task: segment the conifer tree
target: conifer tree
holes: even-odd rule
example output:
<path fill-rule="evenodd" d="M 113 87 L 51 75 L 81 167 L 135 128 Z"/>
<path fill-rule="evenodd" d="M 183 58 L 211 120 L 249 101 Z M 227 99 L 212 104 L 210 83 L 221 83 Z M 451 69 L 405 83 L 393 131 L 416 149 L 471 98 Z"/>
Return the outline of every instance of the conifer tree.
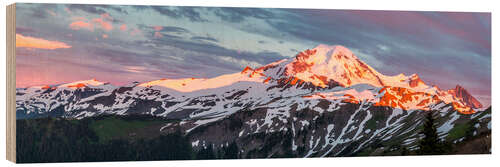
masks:
<path fill-rule="evenodd" d="M 443 143 L 440 141 L 435 124 L 435 119 L 433 115 L 433 112 L 429 111 L 428 111 L 426 116 L 426 120 L 423 127 L 423 131 L 421 132 L 424 136 L 424 137 L 419 143 L 420 148 L 418 152 L 419 154 L 424 155 L 433 155 L 440 154 L 444 153 Z"/>

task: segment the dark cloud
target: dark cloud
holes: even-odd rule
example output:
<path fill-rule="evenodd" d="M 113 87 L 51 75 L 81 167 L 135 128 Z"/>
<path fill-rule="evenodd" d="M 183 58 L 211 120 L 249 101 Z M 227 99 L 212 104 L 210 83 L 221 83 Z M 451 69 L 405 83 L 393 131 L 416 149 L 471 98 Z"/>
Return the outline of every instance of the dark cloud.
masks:
<path fill-rule="evenodd" d="M 261 19 L 269 19 L 274 17 L 275 15 L 271 12 L 266 9 L 262 8 L 242 8 L 228 7 L 225 7 L 221 8 L 212 8 L 214 11 L 215 15 L 226 21 L 239 23 L 243 21 L 248 17 L 251 17 Z"/>
<path fill-rule="evenodd" d="M 232 49 L 228 49 L 213 43 L 209 43 L 193 41 L 171 38 L 152 38 L 147 41 L 138 41 L 141 45 L 154 43 L 157 47 L 164 46 L 169 46 L 185 50 L 207 54 L 219 56 L 225 56 L 234 58 L 237 60 L 242 60 L 253 61 L 261 64 L 265 64 L 286 58 L 279 53 L 270 51 L 258 52 L 252 52 L 240 51 Z"/>
<path fill-rule="evenodd" d="M 95 14 L 102 14 L 107 13 L 106 9 L 111 10 L 118 12 L 122 14 L 128 14 L 128 11 L 123 8 L 125 6 L 113 5 L 102 5 L 94 4 L 96 5 L 78 4 L 70 4 L 66 6 L 71 10 L 80 10 L 88 13 Z"/>
<path fill-rule="evenodd" d="M 124 6 L 110 5 L 94 5 L 95 7 L 99 7 L 101 8 L 115 10 L 113 11 L 119 12 L 124 14 L 128 14 L 128 10 L 127 12 L 124 8 L 121 8 Z"/>
<path fill-rule="evenodd" d="M 32 11 L 32 17 L 39 19 L 44 19 L 48 17 L 48 14 L 46 10 L 42 8 L 33 8 Z"/>
<path fill-rule="evenodd" d="M 22 10 L 26 10 L 31 12 L 31 16 L 34 18 L 39 19 L 45 19 L 49 17 L 50 16 L 49 11 L 54 12 L 56 8 L 56 4 L 37 4 L 28 3 L 24 4 L 21 4 L 16 6 L 17 9 Z"/>
<path fill-rule="evenodd" d="M 96 5 L 80 4 L 70 4 L 66 6 L 71 10 L 79 10 L 84 11 L 88 13 L 97 14 L 102 14 L 106 13 L 106 11 L 102 9 L 97 7 Z M 101 6 L 103 6 L 102 4 Z"/>
<path fill-rule="evenodd" d="M 113 5 L 96 5 L 78 4 L 70 4 L 66 6 L 71 10 L 79 10 L 84 11 L 88 13 L 95 14 L 102 14 L 107 13 L 105 9 L 111 10 L 124 14 L 128 14 L 128 11 L 123 8 L 123 6 Z"/>
<path fill-rule="evenodd" d="M 186 33 L 190 33 L 190 31 L 188 29 L 180 27 L 172 26 L 157 26 L 162 28 L 158 31 L 153 28 L 158 27 L 156 26 L 152 26 L 141 24 L 139 24 L 138 27 L 143 30 L 149 32 L 157 32 L 174 33 L 179 33 L 177 34 Z"/>
<path fill-rule="evenodd" d="M 141 5 L 131 5 L 130 7 L 134 8 L 134 9 L 142 11 L 143 10 L 151 8 L 151 6 Z"/>
<path fill-rule="evenodd" d="M 32 33 L 36 32 L 34 29 L 26 27 L 16 26 L 16 33 L 26 34 L 27 33 Z"/>
<path fill-rule="evenodd" d="M 160 31 L 162 32 L 166 32 L 181 33 L 187 33 L 191 32 L 187 29 L 181 27 L 169 26 L 163 26 L 162 30 Z"/>
<path fill-rule="evenodd" d="M 163 15 L 165 15 L 175 18 L 180 18 L 181 16 L 180 14 L 173 9 L 170 8 L 172 7 L 160 6 L 151 6 L 149 7 Z"/>
<path fill-rule="evenodd" d="M 182 40 L 183 38 L 184 37 L 173 35 L 168 34 L 164 33 L 161 33 L 163 39 L 164 38 L 168 38 L 178 40 Z M 154 37 L 154 33 L 152 36 Z M 155 38 L 157 38 L 156 36 Z"/>
<path fill-rule="evenodd" d="M 203 37 L 199 36 L 195 36 L 190 38 L 192 39 L 190 40 L 200 40 L 204 41 L 202 40 L 207 41 L 218 42 L 218 40 L 214 38 L 210 37 Z"/>
<path fill-rule="evenodd" d="M 206 22 L 207 20 L 202 18 L 199 12 L 194 9 L 198 8 L 200 7 L 181 7 L 161 6 L 151 6 L 152 9 L 160 13 L 160 14 L 169 16 L 177 19 L 182 17 L 187 18 L 191 21 L 196 22 Z"/>

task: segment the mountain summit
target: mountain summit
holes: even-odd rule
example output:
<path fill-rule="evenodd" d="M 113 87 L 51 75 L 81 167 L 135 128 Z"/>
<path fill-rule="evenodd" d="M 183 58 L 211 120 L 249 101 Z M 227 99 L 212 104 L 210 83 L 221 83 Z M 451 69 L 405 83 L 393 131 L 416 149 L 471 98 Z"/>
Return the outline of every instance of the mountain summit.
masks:
<path fill-rule="evenodd" d="M 288 84 L 294 87 L 301 88 L 311 88 L 306 84 L 311 84 L 316 87 L 328 89 L 338 86 L 346 88 L 355 87 L 358 85 L 369 85 L 380 91 L 369 94 L 357 91 L 344 94 L 349 102 L 359 102 L 365 100 L 372 101 L 375 105 L 395 107 L 407 110 L 411 109 L 428 110 L 430 106 L 438 104 L 442 102 L 446 104 L 452 104 L 455 109 L 462 113 L 474 113 L 476 108 L 482 108 L 482 105 L 464 89 L 458 86 L 455 90 L 443 91 L 438 86 L 427 86 L 417 73 L 409 76 L 402 74 L 391 76 L 387 76 L 380 73 L 361 60 L 345 47 L 338 45 L 331 46 L 325 45 L 320 45 L 312 49 L 309 49 L 299 53 L 292 59 L 281 60 L 253 70 L 250 68 L 245 68 L 245 72 L 251 71 L 251 77 L 258 73 L 261 78 L 268 80 L 272 79 L 281 84 Z M 323 92 L 316 92 L 319 97 L 328 98 Z"/>
<path fill-rule="evenodd" d="M 348 49 L 342 46 L 337 45 L 335 46 L 320 45 L 311 50 L 307 50 L 298 54 L 293 61 L 286 66 L 286 75 L 294 76 L 304 81 L 313 83 L 315 86 L 325 87 L 329 80 L 333 80 L 337 82 L 342 86 L 347 87 L 353 85 L 365 83 L 380 87 L 384 85 L 379 75 L 381 75 L 368 65 L 361 61 Z"/>
<path fill-rule="evenodd" d="M 453 89 L 449 90 L 449 92 L 459 99 L 461 99 L 466 105 L 471 107 L 474 108 L 482 108 L 483 106 L 479 101 L 470 94 L 469 93 L 467 90 L 459 85 L 456 85 L 455 89 Z"/>

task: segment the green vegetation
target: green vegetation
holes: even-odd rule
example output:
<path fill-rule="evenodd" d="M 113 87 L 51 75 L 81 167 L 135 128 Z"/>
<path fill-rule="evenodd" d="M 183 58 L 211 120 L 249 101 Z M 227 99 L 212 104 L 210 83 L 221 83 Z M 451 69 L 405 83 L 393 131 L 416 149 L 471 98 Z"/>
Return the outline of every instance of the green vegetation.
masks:
<path fill-rule="evenodd" d="M 466 132 L 473 126 L 471 126 L 467 123 L 465 124 L 458 124 L 453 127 L 449 132 L 448 137 L 447 135 L 447 140 L 455 140 L 466 136 Z"/>
<path fill-rule="evenodd" d="M 192 159 L 193 153 L 189 139 L 184 136 L 179 132 L 176 132 L 151 138 L 119 138 L 119 136 L 133 129 L 138 129 L 146 127 L 151 124 L 146 122 L 156 123 L 169 120 L 163 120 L 159 118 L 139 116 L 138 117 L 132 116 L 121 117 L 113 116 L 102 116 L 100 117 L 88 118 L 81 120 L 69 120 L 58 118 L 46 118 L 22 120 L 17 120 L 17 133 L 16 140 L 17 162 L 21 163 L 38 162 L 68 162 L 91 161 L 120 161 L 133 160 L 137 161 L 144 160 L 173 160 Z M 100 125 L 111 126 L 107 128 L 94 129 Z M 107 140 L 100 140 L 101 137 Z"/>
<path fill-rule="evenodd" d="M 384 112 L 380 112 L 374 111 L 376 112 L 371 112 L 373 115 L 371 119 L 366 122 L 366 127 L 369 129 L 373 130 L 377 129 L 377 123 L 384 120 L 386 117 Z"/>
<path fill-rule="evenodd" d="M 423 130 L 421 133 L 425 136 L 420 140 L 419 145 L 420 149 L 419 149 L 418 153 L 422 155 L 435 155 L 442 154 L 446 152 L 445 147 L 443 141 L 442 142 L 438 136 L 438 135 L 435 123 L 435 119 L 433 113 L 434 112 L 428 112 L 426 116 L 426 120 L 424 124 Z"/>
<path fill-rule="evenodd" d="M 153 125 L 158 125 L 167 122 L 159 120 L 149 121 L 142 121 L 138 120 L 130 121 L 125 120 L 114 117 L 107 117 L 103 119 L 94 121 L 90 124 L 90 128 L 96 133 L 100 140 L 102 142 L 118 138 L 123 138 L 135 134 L 134 132 L 140 131 L 140 130 Z"/>
<path fill-rule="evenodd" d="M 87 118 L 80 120 L 56 118 L 23 119 L 17 120 L 16 149 L 16 160 L 20 163 L 49 162 L 115 161 L 171 160 L 204 159 L 230 159 L 241 158 L 239 154 L 239 148 L 235 141 L 226 146 L 215 148 L 209 143 L 198 150 L 194 150 L 191 145 L 190 139 L 179 131 L 174 132 L 167 134 L 160 134 L 158 130 L 164 123 L 179 121 L 177 120 L 169 120 L 162 118 L 142 115 L 120 116 L 113 116 L 110 115 Z M 130 136 L 130 134 L 136 134 L 136 136 Z"/>

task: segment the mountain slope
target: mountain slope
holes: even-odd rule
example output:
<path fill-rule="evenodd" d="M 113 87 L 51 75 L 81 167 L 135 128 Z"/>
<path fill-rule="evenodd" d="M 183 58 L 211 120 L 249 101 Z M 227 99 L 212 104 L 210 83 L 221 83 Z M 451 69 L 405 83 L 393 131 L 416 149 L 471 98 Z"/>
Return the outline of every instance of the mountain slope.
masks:
<path fill-rule="evenodd" d="M 462 100 L 466 105 L 471 107 L 474 108 L 481 108 L 484 106 L 470 94 L 467 91 L 467 90 L 459 85 L 457 85 L 455 89 L 448 90 L 451 94 L 457 98 Z"/>
<path fill-rule="evenodd" d="M 320 45 L 316 48 L 299 53 L 295 58 L 282 60 L 254 69 L 248 67 L 240 72 L 207 79 L 203 78 L 164 79 L 118 87 L 94 80 L 81 81 L 59 85 L 23 88 L 17 88 L 16 93 L 17 117 L 21 119 L 48 116 L 71 118 L 82 118 L 107 114 L 129 115 L 140 114 L 159 116 L 180 121 L 175 123 L 170 123 L 157 130 L 159 134 L 182 130 L 201 149 L 203 143 L 219 146 L 235 141 L 244 151 L 251 152 L 260 149 L 248 142 L 260 142 L 262 147 L 273 144 L 267 143 L 269 136 L 288 139 L 283 147 L 289 148 L 299 156 L 333 156 L 350 155 L 380 141 L 400 143 L 414 149 L 424 112 L 437 112 L 440 118 L 438 126 L 439 133 L 445 138 L 450 131 L 460 123 L 482 113 L 476 111 L 483 106 L 464 89 L 459 87 L 453 90 L 442 90 L 435 86 L 427 86 L 417 74 L 389 76 L 381 74 L 359 59 L 345 47 Z M 244 153 L 250 157 L 264 157 L 284 153 L 284 149 L 272 148 L 266 152 Z M 485 127 L 489 123 L 488 114 L 479 121 L 480 127 Z"/>

